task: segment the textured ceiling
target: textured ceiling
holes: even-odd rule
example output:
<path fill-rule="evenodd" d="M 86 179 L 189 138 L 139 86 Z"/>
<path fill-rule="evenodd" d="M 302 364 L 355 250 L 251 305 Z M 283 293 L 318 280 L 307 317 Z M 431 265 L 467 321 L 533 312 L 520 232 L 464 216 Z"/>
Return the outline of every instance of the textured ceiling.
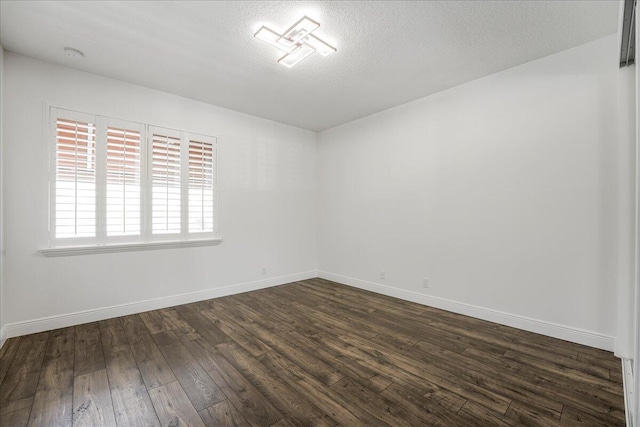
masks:
<path fill-rule="evenodd" d="M 614 33 L 618 23 L 618 1 L 449 1 L 409 2 L 404 1 L 282 2 L 239 1 L 235 2 L 137 1 L 106 2 L 40 1 L 4 1 L 0 1 L 0 41 L 5 49 L 71 67 L 169 92 L 246 113 L 316 131 L 325 129 Z M 290 70 L 275 62 L 281 55 L 272 47 L 251 37 L 262 23 L 282 31 L 305 14 L 322 23 L 317 34 L 338 48 L 338 52 L 326 58 L 314 54 Z M 63 51 L 65 45 L 84 51 L 84 59 L 68 58 Z"/>

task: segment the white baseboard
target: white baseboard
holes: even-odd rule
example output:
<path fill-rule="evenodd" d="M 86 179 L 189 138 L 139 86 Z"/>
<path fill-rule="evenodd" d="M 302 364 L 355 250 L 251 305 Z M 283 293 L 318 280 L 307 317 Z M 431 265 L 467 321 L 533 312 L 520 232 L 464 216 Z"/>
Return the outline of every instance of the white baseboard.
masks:
<path fill-rule="evenodd" d="M 609 351 L 614 351 L 615 338 L 581 329 L 494 310 L 438 297 L 431 296 L 415 292 L 340 275 L 322 271 L 318 271 L 318 276 L 324 279 L 409 301 L 484 320 L 552 337 Z"/>
<path fill-rule="evenodd" d="M 83 311 L 18 322 L 5 325 L 0 334 L 0 348 L 4 341 L 9 338 L 97 321 L 148 311 L 220 297 L 271 287 L 302 280 L 318 277 L 316 270 L 300 273 L 216 288 L 164 297 L 142 301 Z"/>
<path fill-rule="evenodd" d="M 635 417 L 633 412 L 635 408 L 634 407 L 635 400 L 633 396 L 635 383 L 632 363 L 632 359 L 622 359 L 622 369 L 623 387 L 626 421 L 626 425 L 630 427 L 634 426 L 633 421 Z"/>
<path fill-rule="evenodd" d="M 362 289 L 473 317 L 549 336 L 610 351 L 614 349 L 615 338 L 584 330 L 494 310 L 410 291 L 322 271 L 309 271 L 300 273 L 233 285 L 171 296 L 84 311 L 7 324 L 0 331 L 0 349 L 8 338 L 127 315 L 255 290 L 318 277 Z"/>

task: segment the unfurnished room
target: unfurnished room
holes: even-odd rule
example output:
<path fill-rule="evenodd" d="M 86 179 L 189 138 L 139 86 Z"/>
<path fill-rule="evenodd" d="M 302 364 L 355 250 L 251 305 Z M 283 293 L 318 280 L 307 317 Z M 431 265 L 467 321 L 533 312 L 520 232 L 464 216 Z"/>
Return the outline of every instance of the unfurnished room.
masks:
<path fill-rule="evenodd" d="M 252 1 L 0 1 L 0 427 L 46 426 L 287 427 L 295 426 L 480 427 L 640 427 L 640 75 L 635 61 L 638 39 L 637 0 Z"/>

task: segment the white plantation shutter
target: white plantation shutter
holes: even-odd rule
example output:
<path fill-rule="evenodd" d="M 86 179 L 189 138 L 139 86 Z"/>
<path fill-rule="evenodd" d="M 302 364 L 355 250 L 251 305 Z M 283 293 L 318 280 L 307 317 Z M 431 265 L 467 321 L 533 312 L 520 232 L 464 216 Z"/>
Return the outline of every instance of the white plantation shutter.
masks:
<path fill-rule="evenodd" d="M 66 114 L 55 118 L 55 176 L 53 218 L 53 233 L 55 239 L 96 237 L 96 132 L 95 117 L 87 116 L 78 119 L 79 114 Z"/>
<path fill-rule="evenodd" d="M 120 250 L 120 244 L 147 243 L 161 244 L 197 240 L 198 246 L 217 236 L 217 142 L 215 137 L 201 135 L 51 107 L 50 112 L 51 151 L 48 160 L 49 191 L 48 234 L 46 241 L 52 253 L 71 250 L 75 252 L 96 251 L 98 247 L 105 246 L 105 251 Z"/>
<path fill-rule="evenodd" d="M 135 236 L 141 234 L 141 183 L 141 157 L 143 134 L 143 127 L 137 124 L 117 123 L 111 121 L 107 127 L 106 134 L 106 220 L 106 236 Z"/>
<path fill-rule="evenodd" d="M 151 203 L 151 226 L 152 234 L 179 234 L 181 230 L 181 152 L 181 138 L 180 133 L 169 129 L 153 128 L 151 132 L 150 148 L 151 152 L 150 159 Z"/>
<path fill-rule="evenodd" d="M 214 232 L 214 200 L 216 151 L 214 139 L 201 137 L 197 140 L 189 139 L 189 150 L 188 169 L 189 173 L 188 192 L 188 211 L 189 221 L 188 225 L 189 233 Z"/>

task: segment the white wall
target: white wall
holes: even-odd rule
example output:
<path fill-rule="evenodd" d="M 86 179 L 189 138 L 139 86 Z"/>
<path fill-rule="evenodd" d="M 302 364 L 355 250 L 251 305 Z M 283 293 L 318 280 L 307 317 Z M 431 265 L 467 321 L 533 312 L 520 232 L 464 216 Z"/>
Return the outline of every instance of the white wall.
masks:
<path fill-rule="evenodd" d="M 220 294 L 216 288 L 267 279 L 260 283 L 223 291 L 237 291 L 284 282 L 303 276 L 314 276 L 316 265 L 316 133 L 242 114 L 150 89 L 55 65 L 8 52 L 5 57 L 5 82 L 4 103 L 12 107 L 4 112 L 4 175 L 5 229 L 5 285 L 2 311 L 9 336 L 46 328 L 121 314 L 122 310 L 101 311 L 93 317 L 85 314 L 63 317 L 32 323 L 34 319 L 63 315 L 180 294 L 208 290 L 189 298 L 201 299 Z M 219 246 L 50 258 L 38 254 L 43 230 L 42 201 L 46 199 L 43 181 L 43 102 L 53 105 L 217 136 L 219 145 L 219 227 L 223 241 Z M 171 305 L 188 299 L 166 299 L 157 304 Z M 143 304 L 122 309 L 132 311 L 155 306 Z M 267 266 L 267 274 L 262 276 L 262 266 Z"/>
<path fill-rule="evenodd" d="M 617 213 L 617 37 L 611 36 L 483 78 L 466 84 L 320 133 L 318 143 L 319 270 L 325 277 L 532 330 L 613 350 L 616 331 Z M 428 277 L 430 288 L 422 288 L 422 277 Z M 386 271 L 386 281 L 379 278 L 380 270 Z"/>
<path fill-rule="evenodd" d="M 3 172 L 4 170 L 2 166 L 3 160 L 3 110 L 4 105 L 3 100 L 4 94 L 3 90 L 4 72 L 4 49 L 0 43 L 0 349 L 4 342 L 4 338 L 3 330 L 5 323 L 3 317 L 3 309 L 2 309 L 4 298 L 3 286 L 4 282 L 4 222 L 3 199 Z"/>
<path fill-rule="evenodd" d="M 635 323 L 636 247 L 638 237 L 636 224 L 637 164 L 637 123 L 638 119 L 637 100 L 637 70 L 636 65 L 630 65 L 619 69 L 618 89 L 619 105 L 618 112 L 619 148 L 617 165 L 619 181 L 618 190 L 619 207 L 618 238 L 618 267 L 617 324 L 615 354 L 622 359 L 627 426 L 639 425 L 633 423 L 635 406 L 633 395 L 635 386 L 633 370 L 634 348 L 638 329 Z M 623 7 L 621 7 L 619 29 L 617 38 L 620 44 L 623 38 L 622 31 Z"/>
<path fill-rule="evenodd" d="M 633 371 L 635 379 L 634 402 L 629 403 L 634 407 L 633 412 L 635 427 L 640 427 L 640 321 L 640 245 L 640 190 L 637 185 L 640 184 L 640 66 L 637 65 L 639 49 L 640 35 L 640 20 L 636 15 L 635 22 L 636 72 L 635 82 L 636 84 L 636 116 L 635 120 L 636 140 L 636 200 L 636 227 L 635 231 L 636 243 L 635 259 L 636 263 L 635 270 L 636 274 L 635 279 L 635 321 L 632 329 L 634 332 L 635 346 L 633 365 Z"/>
<path fill-rule="evenodd" d="M 635 93 L 636 83 L 636 65 L 620 68 L 618 74 L 618 136 L 619 140 L 617 158 L 618 186 L 617 190 L 618 208 L 618 235 L 617 322 L 616 344 L 615 353 L 619 358 L 633 358 L 634 334 L 633 322 L 634 316 L 634 299 L 635 267 L 635 237 L 636 233 L 635 220 L 636 168 L 636 122 L 637 118 Z"/>

